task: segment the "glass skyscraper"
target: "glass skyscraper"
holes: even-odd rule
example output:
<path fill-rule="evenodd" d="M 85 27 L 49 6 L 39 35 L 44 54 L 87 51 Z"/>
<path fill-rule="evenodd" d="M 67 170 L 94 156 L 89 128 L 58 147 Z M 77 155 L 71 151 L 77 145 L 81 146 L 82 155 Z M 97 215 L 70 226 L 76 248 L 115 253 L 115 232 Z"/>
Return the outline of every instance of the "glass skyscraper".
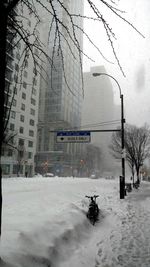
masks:
<path fill-rule="evenodd" d="M 46 66 L 46 72 L 45 77 L 41 79 L 41 87 L 39 105 L 38 139 L 36 161 L 37 171 L 42 172 L 46 172 L 43 168 L 46 161 L 48 170 L 58 170 L 66 168 L 73 168 L 73 157 L 78 154 L 79 146 L 72 144 L 63 144 L 55 142 L 55 134 L 50 131 L 54 130 L 67 129 L 71 129 L 80 127 L 81 119 L 81 109 L 83 96 L 82 91 L 82 81 L 81 62 L 82 58 L 79 56 L 79 52 L 83 47 L 83 34 L 79 27 L 83 29 L 83 18 L 78 16 L 74 16 L 73 21 L 75 26 L 74 28 L 72 22 L 67 12 L 71 14 L 83 15 L 83 0 L 64 0 L 63 3 L 66 9 L 64 9 L 59 5 L 58 1 L 54 1 L 56 11 L 63 26 L 60 25 L 60 33 L 56 32 L 56 27 L 52 25 L 49 41 L 47 48 L 50 58 L 53 58 L 53 68 L 48 62 Z M 76 45 L 79 47 L 79 51 L 72 41 L 73 37 L 75 33 L 77 38 Z"/>

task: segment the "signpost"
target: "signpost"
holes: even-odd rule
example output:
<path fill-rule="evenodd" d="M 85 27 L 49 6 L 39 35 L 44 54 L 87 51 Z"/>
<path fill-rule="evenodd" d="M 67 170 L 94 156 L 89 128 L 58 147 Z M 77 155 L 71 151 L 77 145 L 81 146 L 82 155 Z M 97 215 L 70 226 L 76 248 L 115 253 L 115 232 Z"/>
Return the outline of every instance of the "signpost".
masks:
<path fill-rule="evenodd" d="M 89 131 L 60 131 L 58 132 L 57 133 L 56 138 L 56 142 L 61 143 L 89 143 L 91 140 L 91 132 Z"/>

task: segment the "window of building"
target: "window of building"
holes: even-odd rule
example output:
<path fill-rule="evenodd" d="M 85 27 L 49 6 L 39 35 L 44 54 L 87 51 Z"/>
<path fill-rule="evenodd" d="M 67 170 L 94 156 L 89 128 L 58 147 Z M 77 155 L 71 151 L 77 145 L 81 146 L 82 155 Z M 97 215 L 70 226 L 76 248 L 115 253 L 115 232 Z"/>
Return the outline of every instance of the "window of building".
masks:
<path fill-rule="evenodd" d="M 41 151 L 41 143 L 42 139 L 41 141 L 41 136 L 39 136 L 38 145 L 38 150 Z"/>
<path fill-rule="evenodd" d="M 29 130 L 29 136 L 33 137 L 34 135 L 34 131 L 33 130 Z"/>
<path fill-rule="evenodd" d="M 22 43 L 18 42 L 17 41 L 16 46 L 20 51 L 21 48 L 21 44 Z"/>
<path fill-rule="evenodd" d="M 33 81 L 33 85 L 37 85 L 37 81 L 34 76 Z"/>
<path fill-rule="evenodd" d="M 33 147 L 33 141 L 28 141 L 28 147 Z"/>
<path fill-rule="evenodd" d="M 23 122 L 24 122 L 24 116 L 22 115 L 20 115 L 20 121 Z"/>
<path fill-rule="evenodd" d="M 20 55 L 17 51 L 16 55 L 16 59 L 20 60 Z"/>
<path fill-rule="evenodd" d="M 13 165 L 13 174 L 17 174 L 18 172 L 18 165 L 16 164 L 17 165 Z"/>
<path fill-rule="evenodd" d="M 35 115 L 35 110 L 31 108 L 30 110 L 30 114 L 33 115 Z"/>
<path fill-rule="evenodd" d="M 36 100 L 32 98 L 31 99 L 31 104 L 36 105 Z"/>
<path fill-rule="evenodd" d="M 23 91 L 22 95 L 22 99 L 26 99 L 26 95 Z"/>
<path fill-rule="evenodd" d="M 17 103 L 17 102 L 14 98 L 12 104 L 15 108 Z"/>
<path fill-rule="evenodd" d="M 22 135 L 24 132 L 24 128 L 22 127 L 20 127 L 19 131 Z"/>
<path fill-rule="evenodd" d="M 33 126 L 34 126 L 34 122 L 35 124 L 34 120 L 30 119 L 30 125 Z"/>
<path fill-rule="evenodd" d="M 27 86 L 27 84 L 24 80 L 23 84 L 23 88 L 25 88 L 26 90 Z"/>
<path fill-rule="evenodd" d="M 34 88 L 32 88 L 32 94 L 35 95 L 36 95 L 36 89 Z"/>
<path fill-rule="evenodd" d="M 15 87 L 13 88 L 14 94 L 17 94 L 17 88 Z"/>
<path fill-rule="evenodd" d="M 10 165 L 8 164 L 3 164 L 1 165 L 2 169 L 2 173 L 5 175 L 8 175 L 10 172 Z"/>
<path fill-rule="evenodd" d="M 18 143 L 20 146 L 24 146 L 24 139 L 22 139 L 20 138 Z"/>
<path fill-rule="evenodd" d="M 7 80 L 12 81 L 12 71 L 6 68 L 5 75 Z"/>
<path fill-rule="evenodd" d="M 11 118 L 15 119 L 16 115 L 15 111 L 11 111 Z"/>
<path fill-rule="evenodd" d="M 10 108 L 11 104 L 11 101 L 10 103 L 9 99 L 7 104 Z M 8 111 L 7 107 L 6 110 Z"/>
<path fill-rule="evenodd" d="M 10 130 L 13 131 L 14 131 L 15 127 L 16 126 L 12 123 L 10 123 Z"/>
<path fill-rule="evenodd" d="M 28 152 L 28 159 L 31 159 L 32 157 L 32 152 Z"/>
<path fill-rule="evenodd" d="M 21 110 L 25 111 L 25 104 L 22 103 L 21 106 Z"/>
<path fill-rule="evenodd" d="M 10 84 L 6 79 L 5 86 L 6 92 L 8 92 L 9 91 L 10 93 Z"/>
<path fill-rule="evenodd" d="M 18 73 L 19 69 L 19 66 L 16 62 L 15 64 L 15 69 Z"/>
<path fill-rule="evenodd" d="M 23 150 L 19 150 L 18 153 L 19 160 L 20 158 L 21 160 L 24 156 L 24 151 Z"/>
<path fill-rule="evenodd" d="M 8 149 L 8 157 L 11 157 L 13 154 L 13 150 L 12 149 Z"/>
<path fill-rule="evenodd" d="M 15 73 L 14 78 L 14 80 L 17 84 L 18 80 L 18 77 Z"/>
<path fill-rule="evenodd" d="M 37 55 L 38 57 L 39 52 L 37 48 L 35 48 L 34 51 L 35 55 Z"/>

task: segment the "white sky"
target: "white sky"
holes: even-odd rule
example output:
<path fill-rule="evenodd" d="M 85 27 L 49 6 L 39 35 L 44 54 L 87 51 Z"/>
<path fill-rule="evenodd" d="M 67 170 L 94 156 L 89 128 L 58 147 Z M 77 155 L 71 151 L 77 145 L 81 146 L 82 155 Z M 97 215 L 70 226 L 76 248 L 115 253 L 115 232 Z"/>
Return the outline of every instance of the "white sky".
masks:
<path fill-rule="evenodd" d="M 99 10 L 103 10 L 109 24 L 113 29 L 116 34 L 117 39 L 114 43 L 116 51 L 122 67 L 127 78 L 124 78 L 116 63 L 102 26 L 94 24 L 90 21 L 85 21 L 85 29 L 86 31 L 94 42 L 100 49 L 103 53 L 110 61 L 115 62 L 115 64 L 111 64 L 105 61 L 87 41 L 84 41 L 84 52 L 95 60 L 94 63 L 84 58 L 84 71 L 88 71 L 91 66 L 98 65 L 104 65 L 108 73 L 118 80 L 124 95 L 126 119 L 126 122 L 136 124 L 140 126 L 146 122 L 150 125 L 150 106 L 149 102 L 150 98 L 150 79 L 149 75 L 150 65 L 150 17 L 150 0 L 120 0 L 118 7 L 121 9 L 126 11 L 126 14 L 122 14 L 146 37 L 144 39 L 139 35 L 129 26 L 117 18 L 109 12 L 104 10 L 102 4 Z M 115 85 L 113 81 L 116 102 L 120 103 L 117 85 Z M 85 6 L 85 15 L 88 14 L 92 16 L 90 9 L 86 4 Z M 94 1 L 96 4 L 97 0 Z"/>

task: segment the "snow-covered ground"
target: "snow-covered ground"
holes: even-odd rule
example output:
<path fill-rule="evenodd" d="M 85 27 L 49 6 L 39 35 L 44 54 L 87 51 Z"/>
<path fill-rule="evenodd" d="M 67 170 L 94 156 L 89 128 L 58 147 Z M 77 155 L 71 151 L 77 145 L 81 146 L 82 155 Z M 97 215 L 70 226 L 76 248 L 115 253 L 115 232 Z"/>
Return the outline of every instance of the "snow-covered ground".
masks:
<path fill-rule="evenodd" d="M 150 183 L 142 182 L 141 186 L 139 190 L 134 189 L 124 200 L 119 200 L 119 184 L 118 179 L 114 180 L 79 178 L 48 178 L 37 177 L 33 178 L 15 178 L 3 179 L 3 221 L 1 245 L 1 258 L 0 267 L 122 267 L 150 267 Z M 98 205 L 101 210 L 99 222 L 93 227 L 86 218 L 86 212 L 88 208 L 88 201 L 85 197 L 85 195 L 99 194 Z"/>

